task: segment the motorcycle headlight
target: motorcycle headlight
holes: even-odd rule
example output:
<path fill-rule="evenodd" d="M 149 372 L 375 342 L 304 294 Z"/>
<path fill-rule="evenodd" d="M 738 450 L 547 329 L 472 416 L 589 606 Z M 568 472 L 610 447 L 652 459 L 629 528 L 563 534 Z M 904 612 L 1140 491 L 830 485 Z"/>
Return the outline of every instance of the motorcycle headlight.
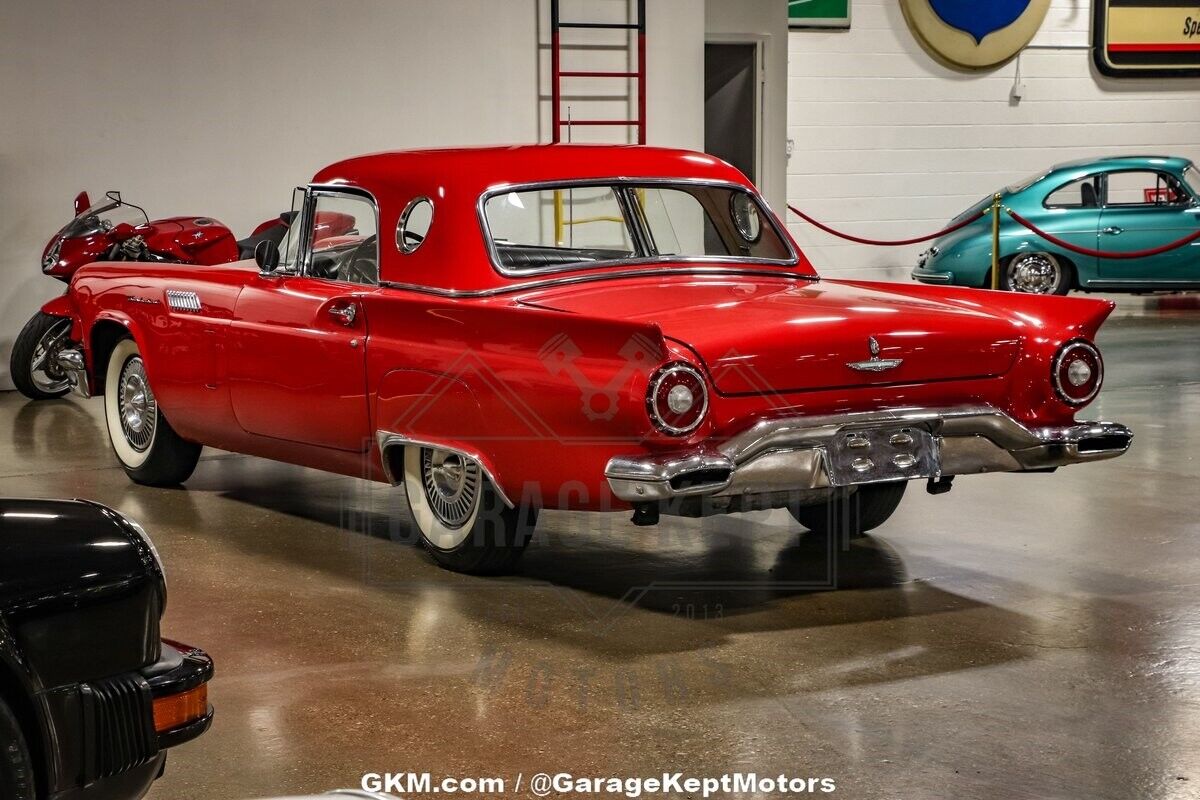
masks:
<path fill-rule="evenodd" d="M 54 241 L 50 248 L 43 257 L 42 266 L 43 272 L 49 272 L 58 262 L 63 241 L 63 237 L 59 236 Z"/>

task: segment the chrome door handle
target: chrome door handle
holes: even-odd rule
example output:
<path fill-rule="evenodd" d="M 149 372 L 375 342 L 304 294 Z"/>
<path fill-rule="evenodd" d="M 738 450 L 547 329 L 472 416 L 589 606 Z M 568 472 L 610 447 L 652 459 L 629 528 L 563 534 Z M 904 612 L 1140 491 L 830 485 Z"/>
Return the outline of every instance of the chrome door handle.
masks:
<path fill-rule="evenodd" d="M 1119 235 L 1123 232 L 1122 228 L 1113 226 L 1103 229 L 1102 233 L 1109 235 Z"/>
<path fill-rule="evenodd" d="M 345 306 L 335 306 L 328 309 L 329 313 L 342 324 L 346 326 L 350 326 L 354 324 L 357 315 L 356 304 L 350 304 Z"/>

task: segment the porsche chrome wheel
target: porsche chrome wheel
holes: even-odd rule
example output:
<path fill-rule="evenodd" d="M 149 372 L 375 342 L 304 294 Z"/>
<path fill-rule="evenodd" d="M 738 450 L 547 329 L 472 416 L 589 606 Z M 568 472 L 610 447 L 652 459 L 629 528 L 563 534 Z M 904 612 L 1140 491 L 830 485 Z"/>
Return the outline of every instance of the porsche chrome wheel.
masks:
<path fill-rule="evenodd" d="M 144 364 L 140 357 L 135 356 L 129 359 L 122 368 L 118 387 L 117 400 L 122 430 L 130 447 L 137 452 L 145 452 L 153 442 L 157 418 L 157 403 L 147 381 Z"/>
<path fill-rule="evenodd" d="M 1059 260 L 1051 254 L 1038 252 L 1017 256 L 1009 262 L 1006 272 L 1006 280 L 1007 288 L 1016 292 L 1038 294 L 1063 294 L 1065 287 L 1065 272 Z"/>

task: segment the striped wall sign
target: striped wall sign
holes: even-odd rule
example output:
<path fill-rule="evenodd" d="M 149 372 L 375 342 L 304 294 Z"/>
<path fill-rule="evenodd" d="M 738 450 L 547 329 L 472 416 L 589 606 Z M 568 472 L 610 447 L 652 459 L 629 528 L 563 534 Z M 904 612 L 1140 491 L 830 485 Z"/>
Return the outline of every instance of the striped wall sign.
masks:
<path fill-rule="evenodd" d="M 1200 0 L 1094 0 L 1094 55 L 1098 69 L 1104 74 L 1114 77 L 1200 77 Z"/>

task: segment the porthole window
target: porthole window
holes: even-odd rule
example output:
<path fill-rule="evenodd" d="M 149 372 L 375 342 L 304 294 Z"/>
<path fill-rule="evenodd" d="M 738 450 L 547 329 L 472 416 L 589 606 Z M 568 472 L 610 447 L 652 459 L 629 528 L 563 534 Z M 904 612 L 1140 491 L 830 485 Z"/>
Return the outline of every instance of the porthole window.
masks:
<path fill-rule="evenodd" d="M 424 241 L 431 227 L 434 209 L 432 201 L 427 197 L 419 197 L 410 202 L 400 217 L 396 233 L 396 244 L 401 253 L 410 254 L 416 251 Z"/>
<path fill-rule="evenodd" d="M 762 223 L 757 204 L 751 196 L 745 193 L 736 191 L 731 193 L 731 213 L 736 229 L 746 242 L 753 244 L 758 242 L 762 234 Z"/>

